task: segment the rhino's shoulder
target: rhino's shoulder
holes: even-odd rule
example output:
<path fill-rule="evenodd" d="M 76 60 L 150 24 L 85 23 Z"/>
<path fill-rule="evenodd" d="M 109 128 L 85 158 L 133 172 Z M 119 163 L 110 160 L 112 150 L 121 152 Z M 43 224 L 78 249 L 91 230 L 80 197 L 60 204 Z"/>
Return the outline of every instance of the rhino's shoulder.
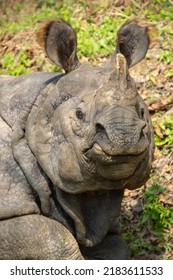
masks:
<path fill-rule="evenodd" d="M 38 96 L 41 89 L 45 87 L 49 83 L 51 83 L 54 79 L 57 80 L 61 76 L 56 73 L 51 73 L 37 72 L 39 73 L 34 73 L 27 75 L 22 75 L 19 77 L 4 76 L 0 76 L 0 114 L 7 124 L 12 127 L 17 117 L 22 110 L 29 106 L 32 106 L 36 97 Z"/>
<path fill-rule="evenodd" d="M 39 209 L 36 203 L 34 195 L 24 175 L 19 166 L 16 162 L 13 157 L 11 146 L 11 135 L 12 131 L 5 121 L 0 117 L 0 220 L 13 217 L 24 215 L 32 213 L 40 213 Z"/>

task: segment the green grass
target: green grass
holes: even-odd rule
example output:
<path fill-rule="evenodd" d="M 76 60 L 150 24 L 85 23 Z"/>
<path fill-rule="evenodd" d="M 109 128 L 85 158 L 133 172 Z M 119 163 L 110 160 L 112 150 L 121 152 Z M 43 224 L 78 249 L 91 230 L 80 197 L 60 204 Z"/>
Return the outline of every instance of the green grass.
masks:
<path fill-rule="evenodd" d="M 39 23 L 49 19 L 55 19 L 62 18 L 72 25 L 75 30 L 76 30 L 78 39 L 78 54 L 79 58 L 83 57 L 87 57 L 90 62 L 98 61 L 101 56 L 108 56 L 114 51 L 116 43 L 115 40 L 115 35 L 119 27 L 125 20 L 123 14 L 116 17 L 102 16 L 97 19 L 92 18 L 91 16 L 87 17 L 85 11 L 86 1 L 69 1 L 38 1 L 37 5 L 35 4 L 31 5 L 29 9 L 27 9 L 28 2 L 20 3 L 12 9 L 7 9 L 3 17 L 1 17 L 0 22 L 1 26 L 0 35 L 1 36 L 7 32 L 14 36 L 27 30 L 31 29 L 36 31 L 39 27 Z M 0 63 L 2 66 L 1 74 L 3 74 L 3 69 L 6 69 L 5 74 L 18 75 L 30 72 L 29 58 L 26 52 L 25 46 L 23 46 L 20 52 L 18 50 L 17 56 L 11 53 L 5 54 L 5 56 L 0 58 Z M 39 58 L 39 69 L 45 71 L 56 71 L 56 68 L 48 62 L 46 68 L 44 63 Z M 15 18 L 15 21 L 12 19 Z M 5 7 L 5 0 L 4 5 Z"/>
<path fill-rule="evenodd" d="M 159 40 L 165 41 L 163 45 L 165 49 L 160 49 L 159 59 L 168 65 L 173 59 L 173 53 L 171 50 L 173 31 L 171 25 L 171 21 L 173 17 L 173 8 L 169 1 L 152 1 L 152 4 L 146 7 L 141 2 L 132 1 L 131 5 L 124 10 L 124 12 L 119 12 L 115 15 L 111 12 L 112 6 L 110 5 L 104 6 L 102 1 L 98 1 L 97 5 L 90 7 L 88 2 L 82 0 L 78 1 L 67 0 L 63 1 L 52 1 L 41 0 L 39 1 L 34 1 L 29 5 L 29 1 L 20 2 L 14 5 L 12 9 L 6 9 L 6 13 L 0 19 L 1 28 L 0 33 L 1 37 L 7 30 L 13 36 L 18 33 L 30 29 L 37 30 L 39 22 L 49 19 L 62 18 L 71 24 L 77 32 L 78 38 L 78 54 L 79 58 L 87 56 L 89 61 L 99 61 L 100 57 L 107 56 L 113 52 L 116 44 L 115 39 L 116 33 L 121 24 L 125 22 L 126 20 L 137 16 L 141 13 L 143 18 L 155 23 L 160 20 L 165 20 L 165 13 L 167 20 L 167 24 L 163 26 L 161 25 L 157 25 Z M 21 54 L 18 53 L 20 59 L 14 60 L 14 64 L 9 58 L 10 64 L 8 74 L 19 75 L 23 73 L 29 73 L 28 69 L 25 71 L 24 67 L 29 68 L 29 61 L 26 54 L 26 64 L 24 60 L 20 61 L 26 49 L 22 49 Z M 16 63 L 21 65 L 17 71 L 12 71 L 12 68 L 16 68 Z M 170 70 L 167 74 L 168 77 L 172 76 L 172 72 Z M 5 10 L 6 5 L 6 1 L 2 1 Z M 2 63 L 0 58 L 0 62 L 4 69 L 4 62 Z M 8 69 L 7 63 L 5 61 L 5 68 Z M 52 66 L 52 72 L 54 69 Z"/>

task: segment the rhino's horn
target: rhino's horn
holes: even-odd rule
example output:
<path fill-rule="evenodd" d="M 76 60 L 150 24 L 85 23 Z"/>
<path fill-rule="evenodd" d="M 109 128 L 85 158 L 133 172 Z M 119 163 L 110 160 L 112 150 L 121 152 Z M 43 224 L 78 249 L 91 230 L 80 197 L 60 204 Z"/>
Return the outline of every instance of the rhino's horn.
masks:
<path fill-rule="evenodd" d="M 109 98 L 116 100 L 120 100 L 123 96 L 125 99 L 127 95 L 130 99 L 134 97 L 135 90 L 134 92 L 134 90 L 135 86 L 133 81 L 130 76 L 127 62 L 125 57 L 120 53 L 118 53 L 111 62 L 111 71 L 108 80 L 97 90 L 99 98 L 101 95 L 104 99 L 108 97 Z"/>
<path fill-rule="evenodd" d="M 128 84 L 130 79 L 129 80 L 130 75 L 129 74 L 128 65 L 125 57 L 120 53 L 118 53 L 115 58 L 115 60 L 113 64 L 113 70 L 110 75 L 109 81 L 111 81 L 115 83 L 116 85 L 116 89 L 119 88 L 121 93 L 125 93 L 127 88 L 128 88 Z M 116 95 L 115 97 L 117 97 L 117 92 Z"/>

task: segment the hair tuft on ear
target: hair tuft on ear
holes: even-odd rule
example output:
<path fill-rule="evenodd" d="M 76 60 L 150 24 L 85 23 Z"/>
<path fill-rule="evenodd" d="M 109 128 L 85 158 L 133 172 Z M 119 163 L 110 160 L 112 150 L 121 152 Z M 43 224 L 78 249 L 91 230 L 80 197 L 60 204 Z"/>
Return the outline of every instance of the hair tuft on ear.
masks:
<path fill-rule="evenodd" d="M 41 48 L 43 48 L 46 52 L 46 40 L 50 26 L 54 23 L 52 22 L 55 22 L 55 20 L 52 20 L 45 22 L 40 28 L 37 32 L 36 34 L 36 38 L 37 42 Z"/>

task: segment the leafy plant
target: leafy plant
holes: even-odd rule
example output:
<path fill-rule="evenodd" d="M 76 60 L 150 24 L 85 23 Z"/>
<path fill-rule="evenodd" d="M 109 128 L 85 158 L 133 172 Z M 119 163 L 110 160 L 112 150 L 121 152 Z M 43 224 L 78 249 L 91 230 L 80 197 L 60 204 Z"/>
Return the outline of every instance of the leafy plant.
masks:
<path fill-rule="evenodd" d="M 165 118 L 161 118 L 159 122 L 153 122 L 153 125 L 155 129 L 155 133 L 154 137 L 156 145 L 156 146 L 161 147 L 165 145 L 169 145 L 169 146 L 173 147 L 173 114 L 169 114 L 165 116 L 163 117 Z"/>
<path fill-rule="evenodd" d="M 146 189 L 144 193 L 142 198 L 143 210 L 140 215 L 140 221 L 133 230 L 131 228 L 131 232 L 127 232 L 122 234 L 123 237 L 127 242 L 132 256 L 141 253 L 142 251 L 147 253 L 155 252 L 155 254 L 160 254 L 166 251 L 167 253 L 165 258 L 169 258 L 169 253 L 172 249 L 171 241 L 173 238 L 173 233 L 171 230 L 173 226 L 173 208 L 163 204 L 160 200 L 160 196 L 165 193 L 165 188 L 156 183 Z M 145 240 L 145 236 L 149 236 L 146 238 Z"/>
<path fill-rule="evenodd" d="M 165 189 L 161 186 L 156 184 L 148 188 L 143 197 L 144 210 L 141 217 L 141 222 L 146 224 L 150 229 L 150 230 L 156 232 L 154 233 L 160 234 L 164 232 L 164 230 L 172 226 L 173 226 L 173 208 L 169 208 L 168 206 L 164 206 L 163 204 L 159 203 L 159 195 L 164 193 Z"/>
<path fill-rule="evenodd" d="M 153 251 L 151 250 L 153 250 L 153 246 L 149 240 L 147 240 L 147 241 L 142 238 L 137 238 L 136 235 L 127 233 L 123 233 L 122 236 L 126 241 L 129 245 L 129 249 L 132 256 L 136 254 L 137 254 L 143 250 Z"/>
<path fill-rule="evenodd" d="M 173 61 L 173 54 L 172 50 L 168 49 L 166 50 L 161 50 L 159 56 L 159 60 L 165 62 L 163 63 L 168 64 Z"/>
<path fill-rule="evenodd" d="M 16 55 L 12 53 L 11 52 L 6 54 L 2 57 L 1 62 L 2 68 L 6 69 L 8 74 L 12 75 L 17 76 L 21 74 L 31 73 L 30 72 L 32 71 L 28 68 L 31 66 L 31 61 L 28 57 L 26 52 L 24 51 L 22 51 L 18 53 L 18 56 L 14 56 Z"/>
<path fill-rule="evenodd" d="M 168 78 L 172 78 L 173 76 L 173 69 L 168 69 L 166 72 L 165 76 Z"/>

